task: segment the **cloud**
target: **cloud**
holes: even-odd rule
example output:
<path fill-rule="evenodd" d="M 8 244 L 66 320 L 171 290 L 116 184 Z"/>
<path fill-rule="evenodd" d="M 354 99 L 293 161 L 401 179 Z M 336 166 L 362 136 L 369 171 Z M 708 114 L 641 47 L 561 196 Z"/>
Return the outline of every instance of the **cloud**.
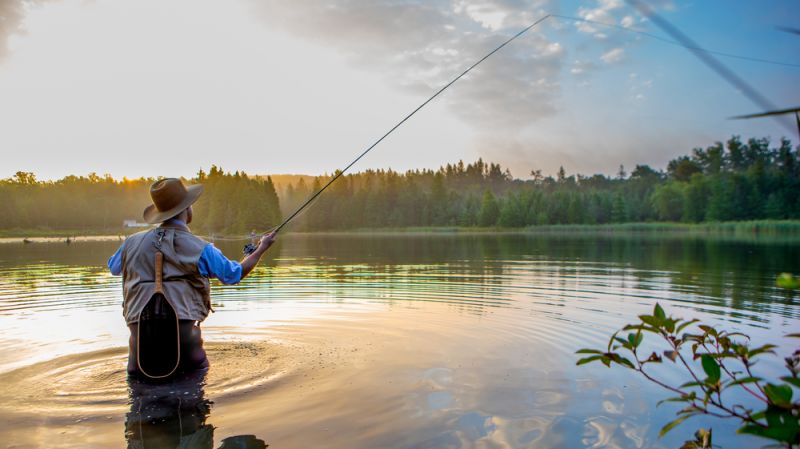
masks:
<path fill-rule="evenodd" d="M 635 22 L 635 20 L 632 15 L 627 15 L 620 21 L 620 25 L 627 28 L 632 26 Z"/>
<path fill-rule="evenodd" d="M 587 61 L 575 60 L 571 68 L 570 69 L 570 73 L 577 76 L 582 75 L 586 75 L 589 71 L 593 70 L 596 66 L 593 62 Z"/>
<path fill-rule="evenodd" d="M 0 3 L 0 58 L 6 57 L 8 50 L 8 40 L 11 34 L 19 31 L 25 14 L 23 2 L 15 0 L 2 0 Z"/>
<path fill-rule="evenodd" d="M 15 34 L 22 34 L 25 32 L 24 25 L 25 17 L 30 9 L 54 2 L 56 0 L 0 0 L 0 62 L 9 55 L 10 50 L 8 45 L 10 37 Z"/>
<path fill-rule="evenodd" d="M 651 89 L 653 85 L 653 79 L 646 79 L 642 80 L 637 73 L 629 73 L 628 81 L 630 94 L 633 99 L 641 101 L 647 98 L 645 91 Z"/>
<path fill-rule="evenodd" d="M 595 8 L 580 7 L 578 10 L 578 16 L 583 19 L 603 23 L 616 23 L 617 21 L 614 16 L 613 11 L 620 9 L 624 6 L 622 0 L 597 0 L 597 4 Z M 604 33 L 599 33 L 599 26 L 585 22 L 577 22 L 576 27 L 580 32 L 594 34 L 596 39 L 603 39 L 606 37 Z"/>
<path fill-rule="evenodd" d="M 604 53 L 601 58 L 605 63 L 610 64 L 616 63 L 621 61 L 624 57 L 624 49 L 618 47 L 610 50 Z"/>
<path fill-rule="evenodd" d="M 252 8 L 271 26 L 279 27 L 287 33 L 324 44 L 347 56 L 355 66 L 381 73 L 392 84 L 416 94 L 430 94 L 521 28 L 544 16 L 549 6 L 548 0 L 437 0 L 398 2 L 390 0 L 315 0 L 289 2 L 278 0 L 252 1 Z M 563 47 L 557 42 L 550 40 L 534 28 L 472 72 L 444 96 L 453 112 L 472 125 L 487 127 L 504 126 L 523 127 L 537 120 L 554 114 L 559 93 L 558 78 L 565 54 Z"/>

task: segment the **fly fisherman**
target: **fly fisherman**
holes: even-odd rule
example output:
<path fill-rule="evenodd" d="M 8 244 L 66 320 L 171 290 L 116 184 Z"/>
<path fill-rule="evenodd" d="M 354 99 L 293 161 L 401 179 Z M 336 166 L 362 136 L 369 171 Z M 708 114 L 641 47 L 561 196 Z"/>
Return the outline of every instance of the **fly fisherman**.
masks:
<path fill-rule="evenodd" d="M 169 178 L 156 181 L 149 189 L 153 204 L 144 209 L 143 219 L 150 224 L 162 223 L 158 227 L 129 236 L 107 263 L 111 273 L 123 276 L 123 313 L 130 331 L 128 368 L 129 375 L 152 379 L 167 378 L 179 373 L 207 368 L 209 364 L 203 346 L 199 325 L 211 312 L 209 278 L 216 278 L 224 284 L 236 284 L 246 277 L 258 263 L 261 257 L 275 240 L 275 232 L 262 236 L 256 249 L 239 262 L 229 260 L 213 245 L 192 234 L 187 226 L 192 220 L 192 205 L 203 192 L 202 184 L 186 186 L 178 179 Z"/>

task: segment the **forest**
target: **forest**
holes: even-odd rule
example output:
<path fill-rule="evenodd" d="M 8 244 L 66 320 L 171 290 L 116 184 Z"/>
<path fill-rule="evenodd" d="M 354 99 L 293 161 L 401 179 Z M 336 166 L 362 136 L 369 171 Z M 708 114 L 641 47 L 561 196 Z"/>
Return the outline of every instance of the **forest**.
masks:
<path fill-rule="evenodd" d="M 656 170 L 647 165 L 637 165 L 628 174 L 622 166 L 616 176 L 567 174 L 562 167 L 554 177 L 542 175 L 540 170 L 532 170 L 527 180 L 515 179 L 499 165 L 479 160 L 471 164 L 449 164 L 436 170 L 417 170 L 400 173 L 389 170 L 371 170 L 344 177 L 330 188 L 302 218 L 297 226 L 306 230 L 314 230 L 422 226 L 491 226 L 514 227 L 560 224 L 594 224 L 661 221 L 689 222 L 800 218 L 800 161 L 797 150 L 788 139 L 781 139 L 777 146 L 771 146 L 768 138 L 750 139 L 745 143 L 735 135 L 725 143 L 719 142 L 706 148 L 696 148 L 689 154 L 670 161 L 665 171 Z M 302 180 L 281 190 L 282 203 L 290 211 L 328 178 L 319 176 L 310 184 Z"/>
<path fill-rule="evenodd" d="M 0 181 L 0 230 L 45 231 L 76 233 L 125 233 L 138 230 L 138 228 L 123 229 L 123 222 L 127 220 L 142 221 L 142 211 L 150 203 L 149 188 L 156 179 L 146 178 L 116 180 L 107 175 L 69 176 L 56 181 L 38 181 L 33 173 L 19 171 L 13 178 Z M 194 206 L 194 217 L 191 227 L 195 231 L 210 234 L 219 232 L 242 233 L 255 229 L 263 229 L 265 223 L 274 223 L 280 219 L 280 208 L 275 188 L 270 178 L 251 177 L 242 172 L 226 173 L 213 165 L 208 172 L 200 171 L 195 178 L 183 181 L 188 184 L 200 182 L 205 186 L 204 193 Z"/>
<path fill-rule="evenodd" d="M 524 179 L 515 178 L 499 164 L 479 160 L 466 164 L 461 161 L 438 168 L 398 172 L 391 170 L 370 170 L 342 176 L 291 225 L 294 230 L 309 231 L 442 226 L 479 227 L 519 227 L 559 224 L 596 224 L 642 222 L 709 222 L 767 219 L 800 219 L 800 160 L 797 149 L 784 137 L 775 146 L 766 138 L 751 138 L 745 142 L 735 135 L 726 141 L 694 150 L 669 162 L 665 170 L 656 170 L 647 165 L 636 165 L 628 174 L 622 165 L 615 176 L 568 174 L 562 168 L 553 176 L 543 176 L 540 170 L 532 169 Z M 38 181 L 34 173 L 18 172 L 14 177 L 0 181 L 0 230 L 68 230 L 78 232 L 120 231 L 124 220 L 140 219 L 142 209 L 149 203 L 148 188 L 154 179 L 116 180 L 107 175 L 70 176 L 54 181 Z M 186 183 L 202 182 L 207 189 L 195 207 L 193 229 L 209 234 L 238 234 L 275 225 L 329 180 L 329 176 L 280 176 L 280 184 L 268 176 L 250 176 L 243 172 L 227 172 L 213 165 L 208 172 L 201 171 Z"/>

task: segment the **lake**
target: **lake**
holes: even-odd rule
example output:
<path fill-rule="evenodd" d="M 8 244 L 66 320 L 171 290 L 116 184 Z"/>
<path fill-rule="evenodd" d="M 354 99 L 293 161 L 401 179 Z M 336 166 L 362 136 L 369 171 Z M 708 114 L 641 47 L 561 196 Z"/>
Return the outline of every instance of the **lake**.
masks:
<path fill-rule="evenodd" d="M 669 394 L 629 372 L 600 365 L 575 366 L 577 348 L 605 346 L 610 334 L 660 302 L 668 314 L 697 318 L 752 335 L 754 343 L 776 342 L 784 356 L 793 348 L 783 334 L 800 330 L 800 295 L 773 287 L 777 272 L 800 272 L 800 244 L 691 238 L 438 234 L 426 235 L 288 235 L 281 237 L 251 277 L 236 286 L 213 286 L 214 312 L 202 325 L 211 366 L 209 373 L 154 387 L 126 380 L 127 332 L 122 316 L 120 279 L 107 273 L 104 262 L 118 247 L 118 240 L 66 243 L 0 243 L 0 439 L 5 447 L 190 447 L 285 448 L 676 448 L 701 425 L 713 425 L 716 443 L 728 448 L 759 447 L 767 441 L 734 435 L 736 423 L 698 420 L 686 422 L 659 440 L 659 428 L 673 417 L 677 407 L 655 404 Z M 765 375 L 781 373 L 780 357 L 756 367 Z M 665 362 L 662 378 L 679 384 L 685 380 Z M 240 257 L 240 243 L 219 244 L 229 257 Z"/>

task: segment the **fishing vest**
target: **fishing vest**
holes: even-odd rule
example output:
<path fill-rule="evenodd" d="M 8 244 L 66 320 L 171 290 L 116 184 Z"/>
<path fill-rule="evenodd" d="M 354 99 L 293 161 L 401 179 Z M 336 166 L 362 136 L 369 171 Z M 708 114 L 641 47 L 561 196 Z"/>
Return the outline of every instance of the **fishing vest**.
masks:
<path fill-rule="evenodd" d="M 122 252 L 123 284 L 123 314 L 128 324 L 137 323 L 143 309 L 156 291 L 155 272 L 156 253 L 160 251 L 163 255 L 162 277 L 163 293 L 180 320 L 204 321 L 211 309 L 209 280 L 198 272 L 198 262 L 205 247 L 208 243 L 189 232 L 188 228 L 176 225 L 165 224 L 157 228 L 132 235 L 125 242 Z"/>

